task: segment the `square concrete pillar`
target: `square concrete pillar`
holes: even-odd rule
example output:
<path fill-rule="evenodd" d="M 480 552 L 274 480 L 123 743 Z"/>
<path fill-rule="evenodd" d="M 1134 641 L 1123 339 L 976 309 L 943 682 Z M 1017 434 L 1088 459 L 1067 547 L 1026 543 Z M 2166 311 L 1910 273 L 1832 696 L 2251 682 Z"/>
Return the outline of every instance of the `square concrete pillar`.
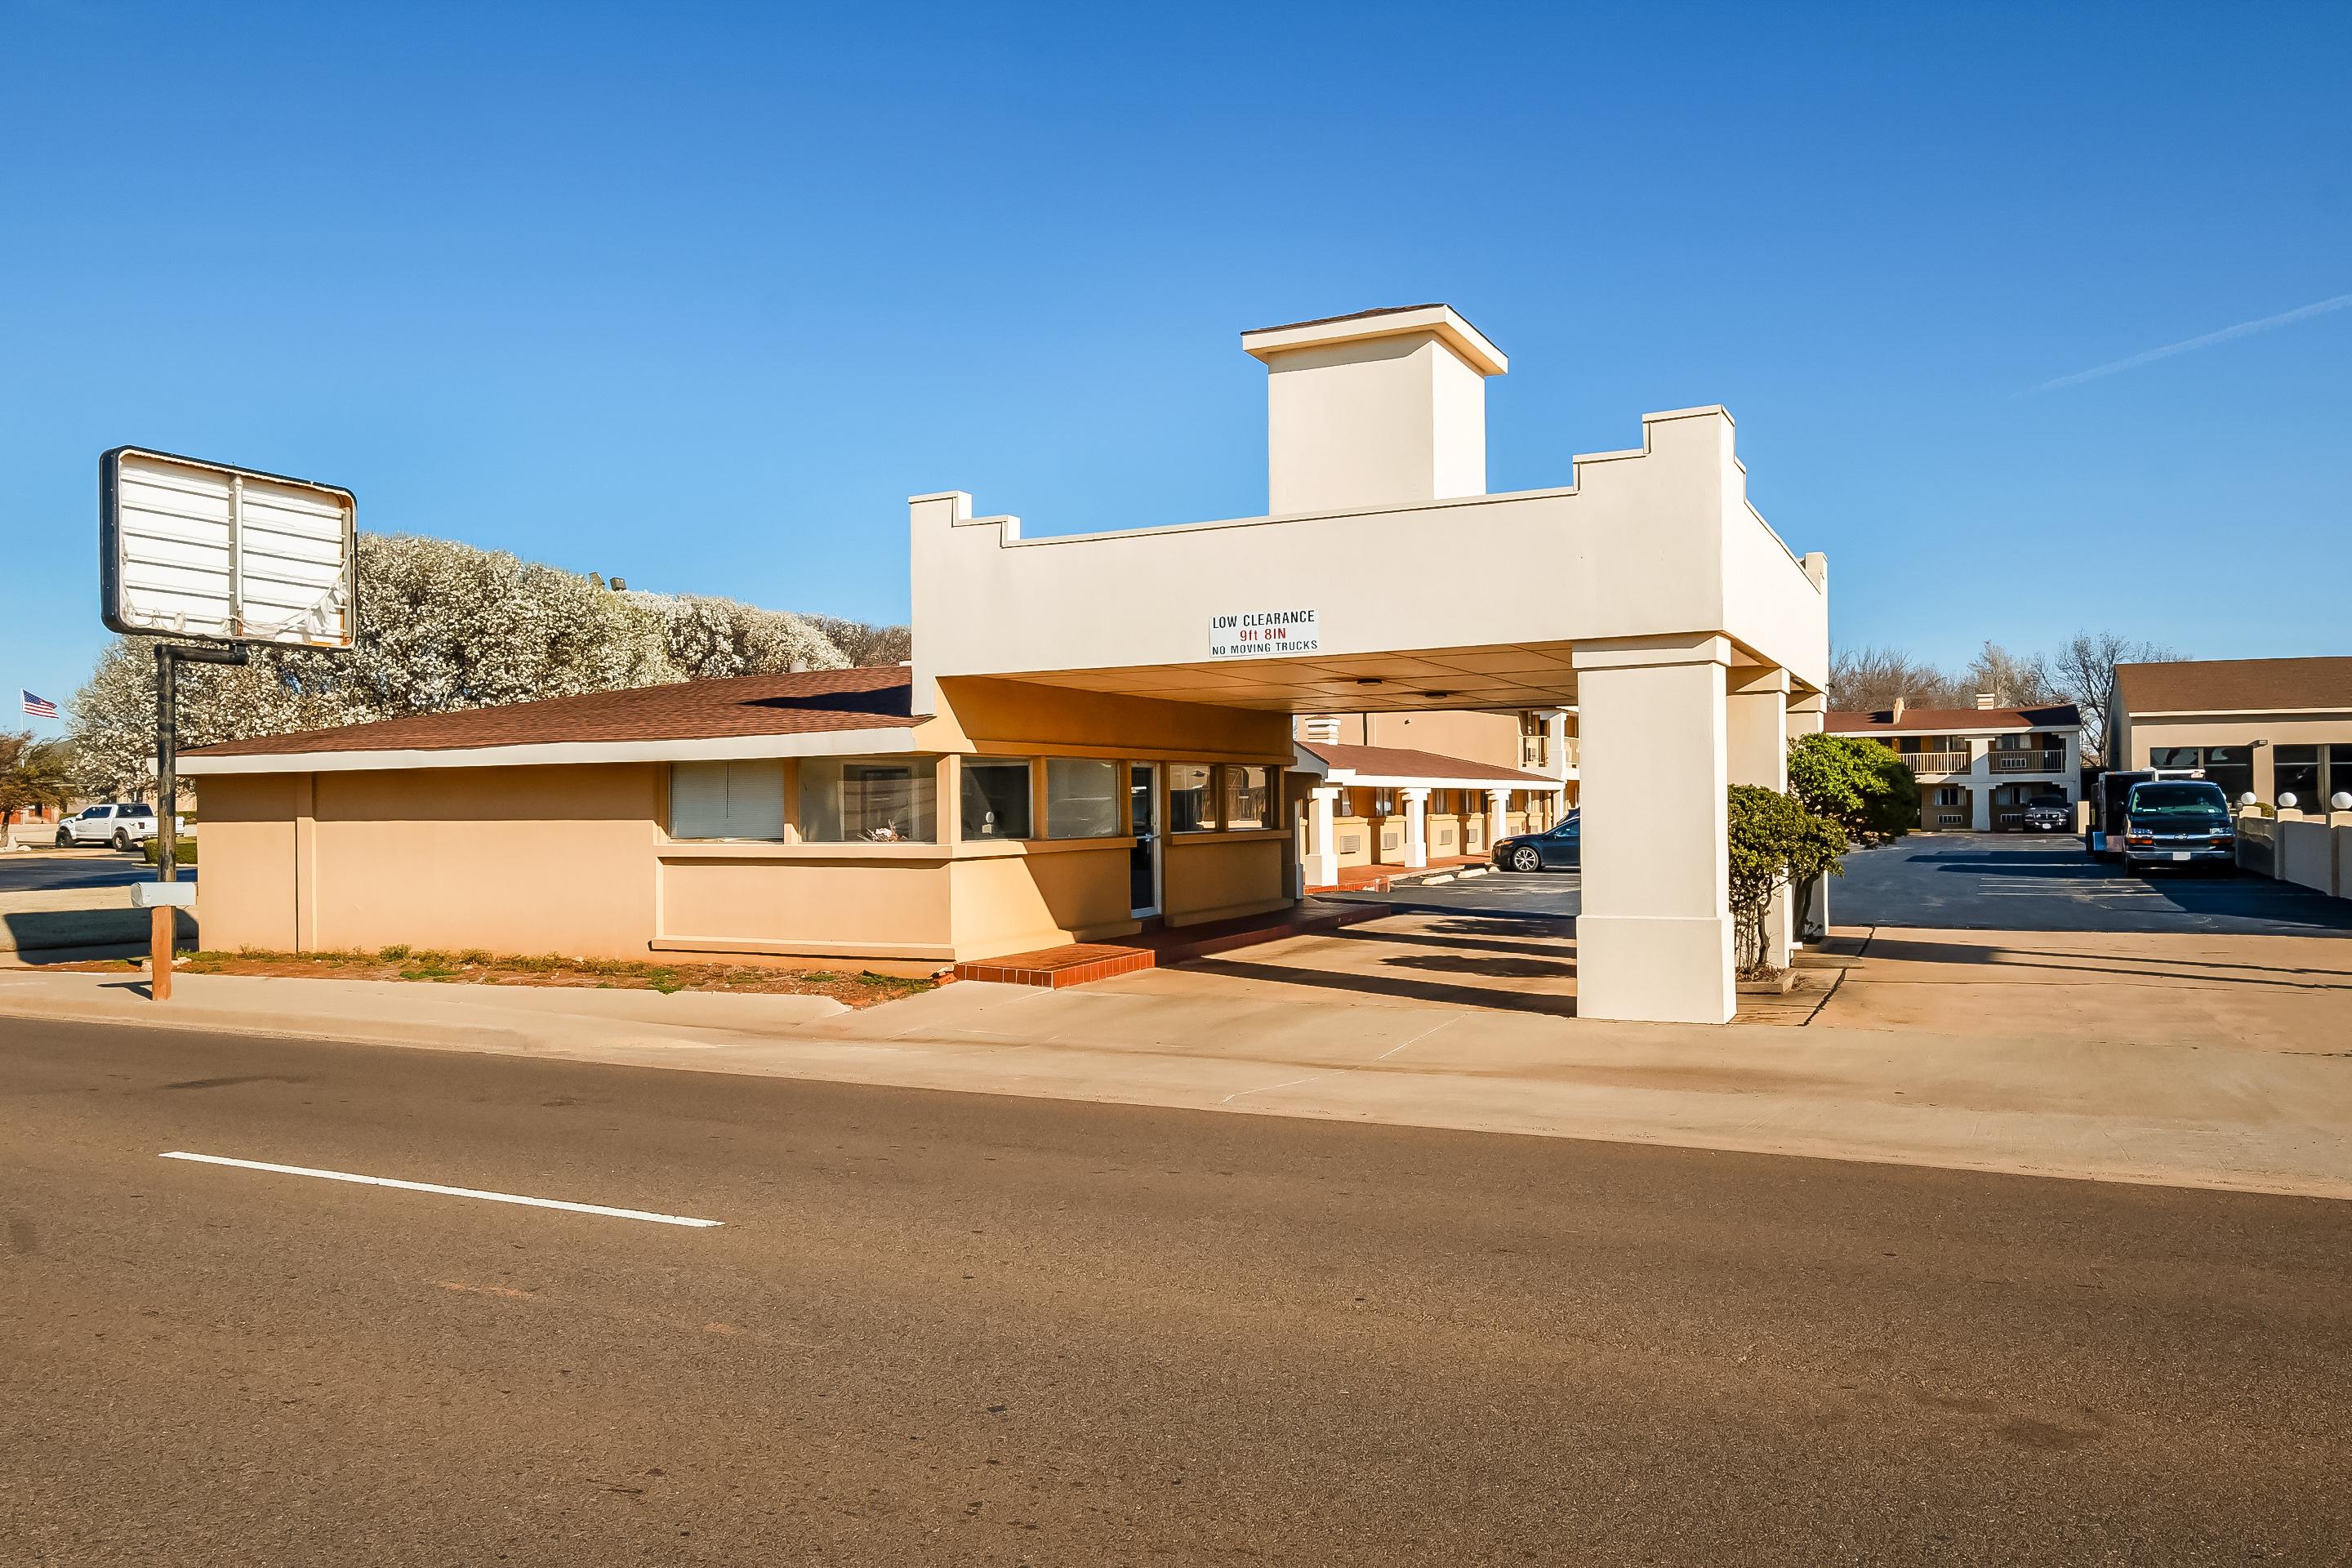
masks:
<path fill-rule="evenodd" d="M 1310 793 L 1307 852 L 1302 863 L 1302 876 L 1307 888 L 1336 886 L 1339 879 L 1334 832 L 1334 810 L 1339 790 L 1336 786 L 1316 787 Z"/>
<path fill-rule="evenodd" d="M 1425 868 L 1428 863 L 1426 821 L 1426 805 L 1430 792 L 1426 787 L 1405 787 L 1402 792 L 1405 805 L 1405 864 L 1408 868 Z"/>
<path fill-rule="evenodd" d="M 1730 655 L 1728 639 L 1716 634 L 1579 642 L 1573 654 L 1580 694 L 1583 910 L 1577 921 L 1579 1015 L 1589 1018 L 1726 1024 L 1735 1014 L 1732 925 L 1727 899 L 1727 789 L 1729 782 L 1726 673 Z"/>
<path fill-rule="evenodd" d="M 1507 789 L 1486 791 L 1487 805 L 1485 847 L 1490 855 L 1495 845 L 1508 835 L 1507 818 L 1507 806 L 1510 792 Z"/>
<path fill-rule="evenodd" d="M 1793 940 L 1810 945 L 1826 941 L 1828 931 L 1831 876 L 1823 872 L 1806 888 L 1794 889 Z M 1791 742 L 1805 735 L 1824 731 L 1828 700 L 1822 692 L 1792 694 L 1787 706 L 1787 724 Z"/>
<path fill-rule="evenodd" d="M 1788 784 L 1787 753 L 1789 729 L 1788 704 L 1790 681 L 1787 670 L 1777 668 L 1764 670 L 1733 669 L 1727 674 L 1727 728 L 1729 782 L 1785 792 Z M 1762 962 L 1774 968 L 1786 968 L 1790 957 L 1791 910 L 1789 889 L 1777 891 L 1765 918 Z"/>
<path fill-rule="evenodd" d="M 1993 773 L 1989 740 L 1975 737 L 1967 742 L 1969 752 L 1969 784 L 1970 787 L 1971 811 L 1971 826 L 1975 831 L 1985 832 L 1992 828 L 1991 805 L 1992 792 L 1998 781 Z"/>

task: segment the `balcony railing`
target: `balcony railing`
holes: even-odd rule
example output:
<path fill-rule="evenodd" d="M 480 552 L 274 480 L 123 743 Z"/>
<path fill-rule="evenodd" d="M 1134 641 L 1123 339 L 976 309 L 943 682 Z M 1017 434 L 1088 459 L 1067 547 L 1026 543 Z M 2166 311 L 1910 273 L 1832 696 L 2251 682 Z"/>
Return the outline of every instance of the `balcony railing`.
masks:
<path fill-rule="evenodd" d="M 2039 751 L 2015 751 L 1993 750 L 1988 753 L 1991 760 L 1991 771 L 1998 773 L 2056 773 L 2063 768 L 2064 752 L 2061 750 Z"/>
<path fill-rule="evenodd" d="M 1549 772 L 1553 755 L 1548 736 L 1522 736 L 1520 767 L 1528 771 Z M 1569 767 L 1573 768 L 1579 766 L 1579 737 L 1570 736 L 1563 738 L 1560 754 Z"/>
<path fill-rule="evenodd" d="M 1900 758 L 1916 776 L 1965 773 L 1969 769 L 1969 754 L 1965 751 L 1947 752 L 1898 752 Z"/>

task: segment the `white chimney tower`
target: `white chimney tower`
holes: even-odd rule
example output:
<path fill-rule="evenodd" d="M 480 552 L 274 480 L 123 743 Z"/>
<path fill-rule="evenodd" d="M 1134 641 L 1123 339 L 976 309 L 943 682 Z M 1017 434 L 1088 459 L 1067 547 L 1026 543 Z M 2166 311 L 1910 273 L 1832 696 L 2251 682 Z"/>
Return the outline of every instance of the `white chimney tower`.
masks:
<path fill-rule="evenodd" d="M 1269 514 L 1275 515 L 1402 505 L 1486 493 L 1485 379 L 1506 374 L 1508 361 L 1449 305 L 1431 304 L 1382 310 L 1244 332 L 1243 349 L 1266 364 L 1269 374 Z"/>

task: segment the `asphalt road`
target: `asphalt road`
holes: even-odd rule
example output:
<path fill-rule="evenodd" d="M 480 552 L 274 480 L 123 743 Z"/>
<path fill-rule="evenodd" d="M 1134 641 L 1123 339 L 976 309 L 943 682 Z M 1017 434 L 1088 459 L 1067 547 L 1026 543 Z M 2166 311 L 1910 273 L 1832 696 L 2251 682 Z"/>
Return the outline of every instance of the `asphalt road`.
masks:
<path fill-rule="evenodd" d="M 0 1021 L 0 1198 L 8 1242 L 0 1419 L 0 1560 L 12 1563 L 1827 1563 L 2340 1562 L 2352 1531 L 2352 1205 L 1633 1147 L 770 1080 L 419 1051 Z M 723 1220 L 697 1228 L 159 1159 L 187 1151 Z"/>
<path fill-rule="evenodd" d="M 1980 930 L 2305 935 L 2352 932 L 2352 900 L 2334 900 L 2298 886 L 2241 872 L 2127 874 L 2118 863 L 2093 860 L 2078 837 L 1941 833 L 1916 836 L 1847 857 L 1844 875 L 1830 884 L 1833 923 Z"/>
<path fill-rule="evenodd" d="M 155 869 L 137 853 L 120 853 L 109 850 L 75 853 L 0 854 L 0 893 L 125 886 L 155 879 Z M 189 865 L 177 868 L 180 879 L 196 879 L 197 868 Z"/>

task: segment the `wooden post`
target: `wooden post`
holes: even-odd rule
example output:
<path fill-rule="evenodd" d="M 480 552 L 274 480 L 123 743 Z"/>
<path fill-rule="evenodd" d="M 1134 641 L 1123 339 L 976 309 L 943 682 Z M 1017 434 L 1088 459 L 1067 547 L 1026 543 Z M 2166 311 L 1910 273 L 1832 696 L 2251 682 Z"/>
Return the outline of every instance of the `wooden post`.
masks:
<path fill-rule="evenodd" d="M 170 907 L 156 907 L 152 910 L 151 1000 L 163 1003 L 170 999 L 173 967 L 176 943 L 176 909 Z"/>

